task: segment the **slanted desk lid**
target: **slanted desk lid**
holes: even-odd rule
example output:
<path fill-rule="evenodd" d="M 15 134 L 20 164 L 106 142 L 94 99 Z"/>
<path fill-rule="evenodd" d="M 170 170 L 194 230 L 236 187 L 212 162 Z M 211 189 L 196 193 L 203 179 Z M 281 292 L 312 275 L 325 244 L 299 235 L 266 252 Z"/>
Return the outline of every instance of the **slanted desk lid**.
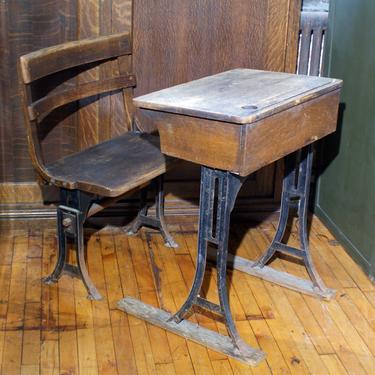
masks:
<path fill-rule="evenodd" d="M 137 107 L 198 117 L 241 124 L 248 124 L 337 89 L 342 86 L 342 81 L 336 79 L 248 69 L 235 69 L 158 91 L 135 98 L 134 102 Z"/>

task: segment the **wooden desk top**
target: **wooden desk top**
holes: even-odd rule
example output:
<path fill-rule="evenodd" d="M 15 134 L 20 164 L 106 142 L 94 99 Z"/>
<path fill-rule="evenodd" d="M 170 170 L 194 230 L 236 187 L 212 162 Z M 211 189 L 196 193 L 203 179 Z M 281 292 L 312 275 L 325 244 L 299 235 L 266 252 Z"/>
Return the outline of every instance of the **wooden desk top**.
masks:
<path fill-rule="evenodd" d="M 342 87 L 342 81 L 335 79 L 247 69 L 235 69 L 172 87 L 135 98 L 134 102 L 137 107 L 191 116 L 240 124 L 249 124 L 305 102 Z"/>
<path fill-rule="evenodd" d="M 135 99 L 135 105 L 139 107 L 144 118 L 156 125 L 159 131 L 162 152 L 168 155 L 210 167 L 230 171 L 242 176 L 246 176 L 264 166 L 331 133 L 336 129 L 340 90 L 343 82 L 335 79 L 244 69 L 236 69 L 145 95 Z"/>

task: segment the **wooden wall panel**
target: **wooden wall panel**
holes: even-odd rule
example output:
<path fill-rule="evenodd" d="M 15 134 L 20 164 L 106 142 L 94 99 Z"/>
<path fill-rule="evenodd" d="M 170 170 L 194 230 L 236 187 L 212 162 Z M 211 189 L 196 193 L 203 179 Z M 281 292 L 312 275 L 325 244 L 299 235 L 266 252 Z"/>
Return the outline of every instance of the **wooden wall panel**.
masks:
<path fill-rule="evenodd" d="M 123 31 L 131 31 L 132 25 L 137 38 L 144 33 L 149 35 L 136 45 L 136 58 L 134 63 L 139 84 L 135 94 L 139 94 L 239 66 L 294 71 L 291 67 L 295 63 L 294 46 L 298 29 L 296 22 L 299 11 L 299 0 L 93 0 L 40 0 L 36 1 L 4 0 L 0 2 L 0 104 L 0 194 L 3 189 L 9 203 L 13 200 L 9 198 L 10 184 L 17 184 L 15 190 L 19 195 L 23 186 L 36 191 L 36 178 L 28 154 L 17 81 L 16 63 L 19 56 L 37 49 L 70 40 Z M 48 161 L 66 154 L 120 134 L 129 129 L 132 111 L 124 114 L 122 94 L 101 97 L 96 104 L 89 100 L 80 102 L 78 115 L 59 114 L 66 119 L 53 129 L 42 129 L 44 155 Z M 172 172 L 167 178 L 167 186 L 171 200 L 183 199 L 196 202 L 199 188 L 197 182 L 199 175 L 195 165 L 186 165 L 184 169 Z M 268 167 L 262 172 L 252 176 L 242 197 L 273 197 L 276 184 L 275 176 L 278 171 L 273 167 Z M 119 67 L 111 62 L 101 69 L 93 69 L 79 80 L 91 80 L 104 76 L 132 70 L 132 60 L 124 56 Z M 127 93 L 125 100 L 131 104 L 131 94 Z M 41 198 L 39 194 L 32 194 L 36 201 Z M 156 48 L 160 52 L 159 58 L 155 59 Z M 25 201 L 30 199 L 30 194 L 25 192 Z M 22 202 L 22 197 L 17 197 L 14 202 Z"/>
<path fill-rule="evenodd" d="M 35 180 L 35 175 L 28 154 L 18 83 L 17 62 L 18 56 L 44 46 L 60 43 L 66 40 L 74 39 L 76 18 L 70 1 L 53 0 L 47 3 L 37 2 L 6 1 L 1 4 L 2 31 L 1 36 L 2 53 L 6 56 L 0 67 L 0 76 L 2 95 L 2 101 L 5 111 L 1 113 L 2 121 L 1 127 L 2 131 L 1 152 L 3 156 L 1 162 L 1 181 L 26 182 Z M 62 122 L 61 126 L 51 130 L 48 135 L 43 133 L 45 146 L 44 151 L 47 158 L 54 154 L 61 154 L 71 151 L 71 141 L 75 139 L 73 119 L 67 118 Z"/>
<path fill-rule="evenodd" d="M 295 71 L 295 60 L 287 57 L 288 46 L 294 41 L 294 48 L 297 48 L 298 25 L 294 16 L 299 12 L 300 3 L 296 0 L 204 0 L 134 0 L 133 58 L 137 81 L 135 96 L 141 95 L 208 75 L 239 67 L 244 67 L 277 71 Z M 241 197 L 268 197 L 273 199 L 275 195 L 276 178 L 280 178 L 274 164 L 263 169 L 250 178 L 241 192 Z M 189 170 L 188 178 L 180 170 L 170 174 L 169 178 L 180 182 L 186 192 L 186 180 L 195 181 L 199 179 L 199 167 L 185 166 L 183 171 Z M 156 126 L 138 113 L 143 130 L 152 131 Z M 288 36 L 294 34 L 293 39 Z"/>
<path fill-rule="evenodd" d="M 1 100 L 0 133 L 0 183 L 36 182 L 36 177 L 28 155 L 18 84 L 17 61 L 19 56 L 37 49 L 72 40 L 119 31 L 131 30 L 131 0 L 49 0 L 31 1 L 5 0 L 0 3 L 0 56 L 2 64 L 0 66 L 0 96 Z M 108 138 L 127 130 L 129 126 L 126 116 L 119 112 L 122 107 L 122 95 L 116 95 L 117 104 L 114 111 L 108 103 L 116 99 L 101 98 L 100 104 L 79 103 L 81 108 L 78 116 L 70 116 L 67 111 L 56 115 L 65 118 L 59 125 L 52 129 L 45 129 L 41 126 L 41 135 L 45 159 L 51 161 L 66 154 Z M 106 69 L 99 71 L 94 69 L 79 79 L 88 80 L 99 78 L 99 74 L 107 74 Z M 115 114 L 116 121 L 112 121 L 111 113 Z"/>

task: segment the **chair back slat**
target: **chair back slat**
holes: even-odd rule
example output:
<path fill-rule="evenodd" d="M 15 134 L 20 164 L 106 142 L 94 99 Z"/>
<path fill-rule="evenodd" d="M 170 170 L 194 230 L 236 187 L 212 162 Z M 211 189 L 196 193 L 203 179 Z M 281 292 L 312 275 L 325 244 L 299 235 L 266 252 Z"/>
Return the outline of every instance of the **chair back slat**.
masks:
<path fill-rule="evenodd" d="M 46 166 L 43 150 L 40 140 L 44 130 L 49 131 L 49 124 L 56 125 L 65 114 L 70 114 L 79 109 L 80 105 L 72 106 L 54 114 L 52 112 L 62 106 L 87 98 L 95 96 L 94 99 L 100 99 L 102 94 L 107 94 L 114 91 L 122 90 L 123 97 L 129 97 L 128 93 L 135 85 L 135 77 L 131 72 L 131 64 L 120 63 L 120 61 L 129 59 L 124 55 L 131 55 L 130 33 L 120 33 L 111 35 L 69 42 L 39 50 L 20 57 L 18 66 L 29 150 L 33 165 L 44 180 L 49 181 L 53 178 Z M 99 75 L 100 79 L 87 82 L 86 77 L 82 76 L 92 69 L 106 66 L 110 67 L 108 75 Z M 124 112 L 128 113 L 130 109 L 126 108 Z M 52 117 L 46 117 L 51 113 Z M 128 103 L 124 101 L 125 107 Z"/>
<path fill-rule="evenodd" d="M 135 86 L 136 82 L 135 75 L 130 74 L 108 79 L 86 83 L 73 88 L 50 94 L 32 103 L 28 107 L 28 113 L 31 121 L 35 120 L 41 117 L 55 109 L 69 103 L 96 95 Z"/>
<path fill-rule="evenodd" d="M 112 35 L 70 42 L 42 49 L 25 55 L 20 58 L 20 65 L 23 82 L 27 84 L 46 76 L 66 69 L 93 62 L 112 58 L 125 55 L 131 54 L 131 43 L 129 33 L 121 33 Z"/>
<path fill-rule="evenodd" d="M 319 75 L 322 69 L 323 53 L 324 48 L 323 47 L 324 39 L 328 25 L 328 12 L 304 12 L 301 13 L 301 20 L 300 43 L 298 63 L 298 68 L 297 70 L 298 74 L 312 75 L 316 76 Z"/>

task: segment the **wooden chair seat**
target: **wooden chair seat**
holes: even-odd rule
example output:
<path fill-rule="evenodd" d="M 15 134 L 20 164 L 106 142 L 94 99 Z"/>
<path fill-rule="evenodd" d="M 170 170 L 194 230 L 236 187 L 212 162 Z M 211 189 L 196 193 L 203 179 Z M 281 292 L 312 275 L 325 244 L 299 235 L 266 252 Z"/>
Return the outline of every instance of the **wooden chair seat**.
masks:
<path fill-rule="evenodd" d="M 91 193 L 109 197 L 117 197 L 141 185 L 166 172 L 168 158 L 160 152 L 159 137 L 150 134 L 133 132 L 129 132 L 123 135 L 102 143 L 98 144 L 83 151 L 63 158 L 46 166 L 49 173 L 52 177 L 51 182 L 58 186 L 73 189 L 77 189 Z"/>

